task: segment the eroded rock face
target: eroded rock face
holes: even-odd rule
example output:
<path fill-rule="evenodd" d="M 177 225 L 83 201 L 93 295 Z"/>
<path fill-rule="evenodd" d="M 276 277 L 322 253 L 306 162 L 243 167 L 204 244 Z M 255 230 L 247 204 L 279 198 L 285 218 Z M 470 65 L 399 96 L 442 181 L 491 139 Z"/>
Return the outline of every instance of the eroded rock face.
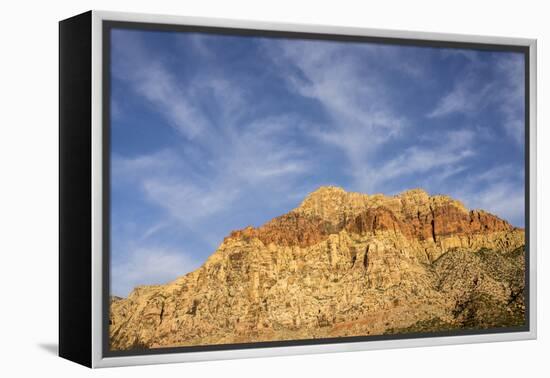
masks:
<path fill-rule="evenodd" d="M 422 190 L 411 190 L 396 196 L 370 195 L 346 192 L 341 188 L 323 187 L 308 196 L 298 208 L 257 228 L 248 227 L 230 234 L 202 267 L 166 285 L 137 287 L 127 298 L 111 300 L 110 329 L 111 347 L 116 350 L 142 348 L 364 335 L 414 331 L 425 331 L 466 327 L 492 327 L 521 325 L 524 320 L 523 287 L 524 272 L 523 261 L 524 231 L 486 212 L 466 209 L 461 203 L 446 196 L 430 196 Z"/>

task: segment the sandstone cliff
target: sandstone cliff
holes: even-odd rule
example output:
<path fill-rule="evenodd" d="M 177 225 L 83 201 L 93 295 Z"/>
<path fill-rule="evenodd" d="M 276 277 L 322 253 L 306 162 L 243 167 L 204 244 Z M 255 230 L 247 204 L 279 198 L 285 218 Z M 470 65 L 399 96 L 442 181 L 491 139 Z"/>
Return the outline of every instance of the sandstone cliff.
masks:
<path fill-rule="evenodd" d="M 231 233 L 199 269 L 165 285 L 137 287 L 127 298 L 112 299 L 110 313 L 110 345 L 114 350 L 294 339 L 302 339 L 412 332 L 425 332 L 463 328 L 479 328 L 516 326 L 524 324 L 524 231 L 493 215 L 480 210 L 469 211 L 462 203 L 446 196 L 431 196 L 419 188 L 394 196 L 349 193 L 338 187 L 321 187 L 306 198 L 299 207 L 257 228 L 250 227 Z"/>

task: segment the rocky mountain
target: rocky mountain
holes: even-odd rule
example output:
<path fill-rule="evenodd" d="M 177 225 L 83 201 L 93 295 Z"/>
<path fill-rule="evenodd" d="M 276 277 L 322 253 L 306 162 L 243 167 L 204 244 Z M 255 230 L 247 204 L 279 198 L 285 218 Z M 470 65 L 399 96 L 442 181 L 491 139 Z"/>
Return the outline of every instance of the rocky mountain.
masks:
<path fill-rule="evenodd" d="M 113 350 L 246 342 L 441 331 L 462 328 L 509 327 L 523 325 L 525 320 L 524 291 L 524 230 L 482 210 L 467 210 L 462 203 L 447 196 L 431 196 L 423 190 L 415 189 L 393 196 L 350 193 L 338 187 L 321 187 L 306 198 L 299 207 L 257 228 L 249 227 L 231 233 L 200 268 L 165 285 L 136 287 L 127 298 L 112 298 L 110 312 L 110 345 Z"/>

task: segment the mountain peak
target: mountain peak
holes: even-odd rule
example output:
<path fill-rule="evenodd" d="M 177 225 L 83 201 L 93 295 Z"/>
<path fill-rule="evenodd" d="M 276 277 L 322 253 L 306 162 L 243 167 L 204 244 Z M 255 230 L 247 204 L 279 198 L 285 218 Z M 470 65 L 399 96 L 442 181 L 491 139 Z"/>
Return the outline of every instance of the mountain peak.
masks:
<path fill-rule="evenodd" d="M 325 186 L 321 186 L 319 187 L 308 195 L 308 197 L 323 195 L 329 193 L 346 193 L 346 192 L 343 188 L 338 186 L 327 185 Z"/>
<path fill-rule="evenodd" d="M 294 212 L 304 215 L 320 218 L 328 221 L 332 223 L 339 223 L 347 213 L 355 213 L 364 207 L 368 198 L 368 194 L 363 194 L 351 192 L 346 192 L 343 188 L 335 186 L 321 186 L 316 190 L 309 194 Z"/>
<path fill-rule="evenodd" d="M 441 245 L 442 240 L 448 237 L 467 238 L 471 235 L 495 232 L 507 232 L 514 229 L 509 223 L 491 214 L 467 210 L 462 203 L 448 196 L 442 195 L 430 196 L 425 190 L 419 189 L 408 190 L 400 194 L 387 196 L 382 194 L 369 195 L 355 192 L 347 192 L 342 188 L 330 186 L 320 188 L 309 194 L 299 206 L 288 213 L 277 217 L 257 228 L 250 227 L 245 229 L 233 231 L 225 240 L 258 239 L 265 245 L 274 244 L 280 246 L 295 246 L 306 247 L 316 244 L 341 231 L 360 235 L 390 231 L 412 240 L 433 242 L 437 251 L 434 256 L 447 248 Z M 456 243 L 456 240 L 448 243 Z"/>
<path fill-rule="evenodd" d="M 458 201 L 443 195 L 431 196 L 422 189 L 409 190 L 397 195 L 350 193 L 339 187 L 323 186 L 308 195 L 299 207 L 256 228 L 250 227 L 232 232 L 200 268 L 166 285 L 142 286 L 134 290 L 127 299 L 113 298 L 110 303 L 110 347 L 115 350 L 176 346 L 282 340 L 301 338 L 383 334 L 423 326 L 417 331 L 443 330 L 457 326 L 472 327 L 472 313 L 481 328 L 520 325 L 524 321 L 523 284 L 523 251 L 525 232 L 484 211 L 466 211 Z"/>
<path fill-rule="evenodd" d="M 406 190 L 397 195 L 400 197 L 429 197 L 430 195 L 427 191 L 421 188 L 414 188 L 412 189 Z"/>

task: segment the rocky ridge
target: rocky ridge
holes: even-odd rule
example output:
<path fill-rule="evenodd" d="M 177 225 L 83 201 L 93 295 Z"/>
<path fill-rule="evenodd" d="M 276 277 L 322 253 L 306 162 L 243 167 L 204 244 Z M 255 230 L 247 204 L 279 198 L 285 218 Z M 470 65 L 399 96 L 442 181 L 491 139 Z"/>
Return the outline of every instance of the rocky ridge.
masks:
<path fill-rule="evenodd" d="M 112 300 L 110 315 L 110 346 L 115 350 L 177 346 L 350 336 L 421 331 L 425 332 L 468 327 L 488 328 L 521 325 L 524 321 L 524 230 L 482 210 L 467 210 L 462 203 L 447 196 L 431 196 L 419 188 L 393 196 L 350 193 L 336 187 L 321 187 L 306 198 L 299 207 L 257 228 L 249 227 L 231 233 L 200 268 L 165 285 L 136 287 L 127 298 Z"/>

